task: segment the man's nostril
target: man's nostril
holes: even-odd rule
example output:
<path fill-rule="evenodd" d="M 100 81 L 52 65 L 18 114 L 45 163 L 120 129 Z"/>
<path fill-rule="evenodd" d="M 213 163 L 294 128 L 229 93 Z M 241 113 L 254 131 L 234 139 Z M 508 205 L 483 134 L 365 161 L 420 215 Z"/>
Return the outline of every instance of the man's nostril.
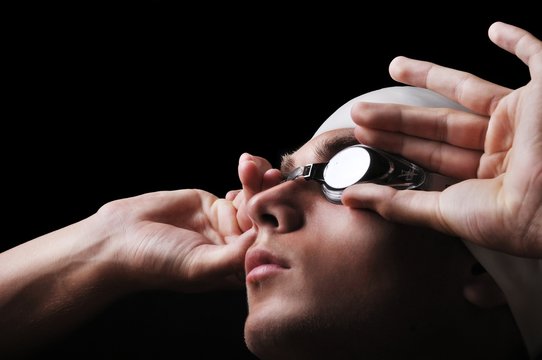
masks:
<path fill-rule="evenodd" d="M 277 218 L 275 216 L 268 214 L 263 214 L 262 213 L 261 218 L 262 223 L 265 223 L 273 226 L 274 227 L 278 227 L 279 225 Z"/>

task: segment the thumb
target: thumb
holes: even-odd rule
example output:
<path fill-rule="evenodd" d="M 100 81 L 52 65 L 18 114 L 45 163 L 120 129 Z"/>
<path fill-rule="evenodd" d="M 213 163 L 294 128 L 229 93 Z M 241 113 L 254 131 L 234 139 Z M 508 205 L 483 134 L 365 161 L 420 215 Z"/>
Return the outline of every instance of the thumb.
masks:
<path fill-rule="evenodd" d="M 214 251 L 209 251 L 205 253 L 206 258 L 205 262 L 208 264 L 212 264 L 212 272 L 218 275 L 225 275 L 242 271 L 244 271 L 244 262 L 246 253 L 248 249 L 253 243 L 256 237 L 256 232 L 254 228 L 252 228 L 240 235 L 235 235 L 228 237 L 225 245 L 214 246 L 212 247 Z"/>
<path fill-rule="evenodd" d="M 241 287 L 244 283 L 244 261 L 247 249 L 253 244 L 256 237 L 256 231 L 251 229 L 241 235 L 233 237 L 225 244 L 216 245 L 214 244 L 207 244 L 200 247 L 196 259 L 192 261 L 191 274 L 189 277 L 189 284 L 184 286 L 183 291 L 191 292 L 198 291 L 196 292 L 220 289 L 232 289 Z"/>
<path fill-rule="evenodd" d="M 396 222 L 411 225 L 429 227 L 441 232 L 452 233 L 451 229 L 448 227 L 440 214 L 439 203 L 441 192 L 433 191 L 407 190 L 398 190 L 388 186 L 372 184 L 358 184 L 348 188 L 343 192 L 342 199 L 344 205 L 352 208 L 373 210 L 388 221 Z"/>

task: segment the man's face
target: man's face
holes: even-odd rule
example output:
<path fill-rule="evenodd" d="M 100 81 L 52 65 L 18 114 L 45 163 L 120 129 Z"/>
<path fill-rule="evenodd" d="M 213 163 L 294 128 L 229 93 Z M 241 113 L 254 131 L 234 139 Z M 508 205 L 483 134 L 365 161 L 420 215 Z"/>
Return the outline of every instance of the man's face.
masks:
<path fill-rule="evenodd" d="M 285 182 L 255 195 L 247 204 L 249 213 L 258 231 L 257 239 L 246 255 L 246 279 L 249 313 L 245 326 L 245 336 L 248 347 L 261 358 L 318 358 L 380 354 L 394 348 L 404 353 L 406 347 L 416 346 L 415 342 L 426 342 L 433 331 L 444 331 L 455 322 L 453 308 L 464 306 L 461 290 L 460 279 L 473 260 L 460 242 L 426 230 L 392 224 L 373 212 L 353 209 L 327 201 L 316 182 L 299 179 Z M 283 170 L 316 162 L 325 162 L 339 150 L 356 142 L 351 129 L 341 129 L 324 133 L 305 144 L 283 162 Z M 446 326 L 435 324 L 435 320 L 448 322 Z"/>

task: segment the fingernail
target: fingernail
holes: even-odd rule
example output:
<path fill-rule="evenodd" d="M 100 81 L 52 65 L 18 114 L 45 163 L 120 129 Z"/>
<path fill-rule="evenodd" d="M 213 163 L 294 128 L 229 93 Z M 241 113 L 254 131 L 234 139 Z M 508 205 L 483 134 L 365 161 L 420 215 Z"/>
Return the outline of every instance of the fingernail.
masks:
<path fill-rule="evenodd" d="M 246 152 L 242 154 L 239 159 L 239 162 L 249 160 L 252 158 L 252 154 L 251 156 L 250 154 Z"/>

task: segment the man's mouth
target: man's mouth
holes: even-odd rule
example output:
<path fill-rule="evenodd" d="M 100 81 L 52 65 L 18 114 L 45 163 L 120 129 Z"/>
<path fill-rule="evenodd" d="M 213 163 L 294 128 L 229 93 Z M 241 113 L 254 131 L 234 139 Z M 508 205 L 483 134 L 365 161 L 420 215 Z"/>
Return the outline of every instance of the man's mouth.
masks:
<path fill-rule="evenodd" d="M 252 283 L 260 282 L 289 268 L 288 264 L 284 260 L 277 257 L 267 250 L 255 248 L 248 251 L 245 260 L 245 266 L 246 280 L 247 284 Z"/>

